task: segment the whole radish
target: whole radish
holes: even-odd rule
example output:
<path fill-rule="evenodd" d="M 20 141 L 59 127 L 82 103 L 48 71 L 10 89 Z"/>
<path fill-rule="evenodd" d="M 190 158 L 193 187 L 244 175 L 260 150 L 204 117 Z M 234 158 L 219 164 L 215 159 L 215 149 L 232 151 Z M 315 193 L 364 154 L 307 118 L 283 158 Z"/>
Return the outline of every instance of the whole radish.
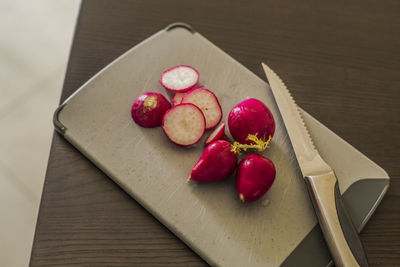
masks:
<path fill-rule="evenodd" d="M 275 127 L 275 122 L 272 114 L 266 105 L 258 99 L 251 98 L 243 101 L 237 104 L 230 112 L 228 118 L 228 124 L 229 130 L 233 138 L 240 143 L 245 144 L 252 144 L 252 141 L 248 139 L 250 134 L 264 140 L 266 140 L 274 135 Z"/>
<path fill-rule="evenodd" d="M 161 94 L 153 92 L 148 92 L 143 94 L 136 98 L 132 106 L 131 111 L 131 115 L 133 120 L 139 125 L 143 127 L 149 128 L 153 127 L 160 126 L 162 122 L 162 119 L 167 110 L 172 106 L 167 99 Z"/>
<path fill-rule="evenodd" d="M 199 182 L 215 181 L 225 179 L 231 175 L 237 166 L 238 157 L 232 150 L 232 146 L 229 142 L 222 140 L 217 140 L 207 146 L 200 158 L 192 170 L 188 181 L 192 180 Z"/>
<path fill-rule="evenodd" d="M 251 154 L 242 159 L 238 167 L 236 174 L 236 188 L 240 199 L 244 202 L 250 202 L 255 201 L 262 197 L 269 189 L 273 183 L 275 179 L 276 171 L 273 162 L 269 159 L 258 154 Z"/>

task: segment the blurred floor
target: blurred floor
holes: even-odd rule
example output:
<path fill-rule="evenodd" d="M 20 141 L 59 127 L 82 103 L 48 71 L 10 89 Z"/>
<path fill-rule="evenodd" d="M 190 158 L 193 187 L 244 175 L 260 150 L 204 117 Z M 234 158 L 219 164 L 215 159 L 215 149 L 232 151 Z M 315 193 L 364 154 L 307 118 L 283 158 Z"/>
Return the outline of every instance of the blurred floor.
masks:
<path fill-rule="evenodd" d="M 52 120 L 52 114 L 58 104 L 80 2 L 79 0 L 38 0 L 34 1 L 18 0 L 0 0 L 0 158 L 0 266 L 15 267 L 28 266 L 37 216 L 53 131 Z"/>

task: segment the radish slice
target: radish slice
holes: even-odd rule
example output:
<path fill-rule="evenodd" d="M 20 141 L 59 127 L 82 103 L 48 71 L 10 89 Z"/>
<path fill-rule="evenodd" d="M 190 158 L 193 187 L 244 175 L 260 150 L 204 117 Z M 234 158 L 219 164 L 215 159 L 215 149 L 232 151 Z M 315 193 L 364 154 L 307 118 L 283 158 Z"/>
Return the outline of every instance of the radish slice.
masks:
<path fill-rule="evenodd" d="M 163 72 L 159 81 L 167 90 L 175 92 L 185 92 L 191 89 L 198 82 L 199 78 L 199 72 L 192 67 L 184 65 L 180 65 L 169 69 Z"/>
<path fill-rule="evenodd" d="M 201 88 L 194 88 L 185 94 L 181 102 L 182 103 L 191 103 L 195 105 L 201 109 L 206 119 L 206 130 L 212 129 L 214 127 L 221 121 L 222 117 L 222 110 L 217 98 L 214 93 L 207 89 Z"/>
<path fill-rule="evenodd" d="M 180 104 L 183 97 L 185 93 L 175 93 L 175 94 L 171 100 L 171 102 L 174 104 L 172 105 L 176 105 Z"/>
<path fill-rule="evenodd" d="M 211 134 L 209 136 L 205 142 L 205 145 L 207 145 L 217 140 L 224 139 L 225 135 L 225 124 L 223 121 L 219 126 L 215 128 Z"/>
<path fill-rule="evenodd" d="M 171 101 L 173 104 L 174 105 L 180 104 L 182 99 L 185 94 L 186 93 L 175 93 L 174 97 L 171 100 Z M 203 88 L 205 86 L 198 86 L 191 89 L 191 90 Z"/>
<path fill-rule="evenodd" d="M 200 140 L 204 133 L 205 129 L 205 118 L 201 110 L 193 104 L 188 103 L 186 104 L 179 104 L 169 109 L 165 114 L 163 118 L 162 127 L 164 132 L 171 141 L 178 145 L 183 146 L 187 146 L 192 145 L 196 143 Z"/>

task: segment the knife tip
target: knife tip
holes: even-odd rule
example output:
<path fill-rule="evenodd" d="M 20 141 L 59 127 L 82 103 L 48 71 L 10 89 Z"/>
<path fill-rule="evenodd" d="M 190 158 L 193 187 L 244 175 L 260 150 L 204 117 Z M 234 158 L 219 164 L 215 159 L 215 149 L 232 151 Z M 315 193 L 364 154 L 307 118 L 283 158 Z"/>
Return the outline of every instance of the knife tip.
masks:
<path fill-rule="evenodd" d="M 267 77 L 268 80 L 270 73 L 271 75 L 272 70 L 268 67 L 268 65 L 263 62 L 261 62 L 262 67 L 264 72 Z"/>
<path fill-rule="evenodd" d="M 265 72 L 269 71 L 270 69 L 266 63 L 262 62 L 261 63 L 262 67 Z"/>

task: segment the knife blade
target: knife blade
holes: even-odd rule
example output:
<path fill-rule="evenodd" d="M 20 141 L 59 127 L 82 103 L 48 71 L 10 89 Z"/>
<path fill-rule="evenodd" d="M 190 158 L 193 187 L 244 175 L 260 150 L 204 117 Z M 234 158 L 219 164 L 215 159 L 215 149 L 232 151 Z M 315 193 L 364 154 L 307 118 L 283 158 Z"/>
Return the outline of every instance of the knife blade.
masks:
<path fill-rule="evenodd" d="M 262 65 L 289 136 L 295 154 L 301 171 L 306 183 L 320 226 L 334 262 L 336 266 L 340 267 L 345 266 L 368 266 L 367 258 L 357 232 L 353 224 L 344 207 L 338 185 L 338 181 L 333 170 L 322 158 L 313 143 L 306 126 L 295 102 L 286 86 L 277 74 L 269 67 L 264 62 Z"/>

